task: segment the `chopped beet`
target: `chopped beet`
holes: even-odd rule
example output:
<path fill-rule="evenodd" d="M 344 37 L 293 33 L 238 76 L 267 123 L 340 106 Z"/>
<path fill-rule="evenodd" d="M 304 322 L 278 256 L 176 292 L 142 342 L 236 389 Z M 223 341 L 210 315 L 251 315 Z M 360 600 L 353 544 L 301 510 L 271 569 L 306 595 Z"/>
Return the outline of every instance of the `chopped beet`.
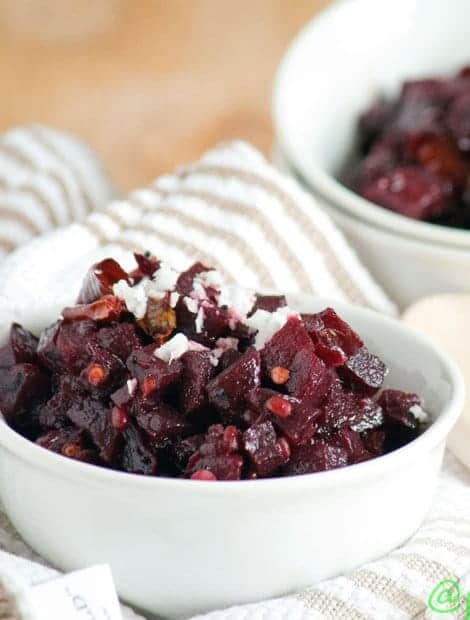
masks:
<path fill-rule="evenodd" d="M 45 398 L 49 390 L 49 381 L 47 375 L 38 367 L 32 364 L 24 363 L 14 365 L 9 368 L 0 369 L 0 413 L 4 416 L 8 423 L 14 426 L 20 422 L 20 418 L 26 415 L 29 407 Z"/>
<path fill-rule="evenodd" d="M 465 68 L 456 75 L 445 78 L 427 78 L 405 82 L 398 97 L 392 100 L 380 100 L 362 114 L 358 120 L 359 142 L 361 157 L 345 175 L 348 185 L 364 197 L 381 206 L 408 217 L 448 226 L 470 228 L 470 218 L 467 207 L 470 166 L 468 155 L 470 151 L 470 79 Z"/>
<path fill-rule="evenodd" d="M 134 287 L 144 278 L 153 278 L 161 263 L 153 255 L 137 255 L 138 268 L 127 274 L 115 261 L 103 261 L 89 270 L 78 306 L 63 311 L 63 318 L 44 330 L 39 340 L 15 324 L 0 351 L 0 410 L 14 430 L 37 445 L 69 458 L 135 474 L 181 477 L 194 480 L 249 480 L 293 474 L 315 473 L 376 458 L 413 440 L 424 428 L 419 396 L 382 387 L 387 367 L 368 350 L 354 330 L 330 308 L 314 314 L 298 315 L 288 309 L 286 322 L 261 345 L 257 332 L 249 328 L 246 319 L 252 310 L 218 304 L 223 293 L 216 273 L 206 286 L 194 276 L 208 270 L 199 263 L 180 276 L 176 288 L 147 299 L 147 313 L 142 320 L 126 310 L 123 300 L 111 294 L 116 277 Z M 287 304 L 283 296 L 256 295 L 255 309 L 270 313 Z M 436 148 L 437 160 L 445 152 Z"/>
<path fill-rule="evenodd" d="M 263 371 L 265 376 L 269 378 L 273 368 L 281 366 L 290 370 L 290 366 L 299 350 L 308 349 L 314 349 L 311 340 L 300 318 L 292 315 L 287 321 L 283 327 L 273 335 L 273 336 L 265 345 L 261 352 L 261 358 Z"/>
<path fill-rule="evenodd" d="M 198 262 L 191 266 L 188 270 L 180 274 L 176 284 L 176 290 L 180 295 L 185 296 L 189 296 L 193 288 L 193 283 L 195 276 L 201 273 L 209 271 L 209 268 L 205 267 L 202 263 Z"/>
<path fill-rule="evenodd" d="M 340 447 L 321 443 L 317 443 L 312 445 L 304 445 L 293 449 L 290 460 L 284 470 L 284 475 L 299 475 L 324 471 L 348 465 L 348 455 L 346 450 Z"/>
<path fill-rule="evenodd" d="M 179 406 L 181 411 L 186 415 L 192 415 L 198 412 L 207 405 L 207 401 L 206 386 L 214 372 L 214 367 L 211 361 L 211 356 L 209 351 L 188 351 L 182 356 L 181 360 L 183 367 L 179 398 Z"/>
<path fill-rule="evenodd" d="M 17 324 L 13 324 L 10 329 L 8 340 L 4 345 L 0 347 L 0 368 L 8 368 L 15 364 L 24 363 L 37 363 L 36 353 L 38 344 L 38 339 L 29 332 Z"/>
<path fill-rule="evenodd" d="M 250 390 L 258 386 L 260 382 L 260 356 L 258 351 L 253 346 L 230 366 L 209 382 L 206 386 L 209 402 L 222 414 L 238 413 L 244 406 L 244 402 L 245 394 Z"/>
<path fill-rule="evenodd" d="M 270 312 L 274 312 L 279 308 L 287 306 L 287 301 L 285 295 L 261 295 L 257 294 L 255 299 L 255 303 L 252 309 L 249 314 L 250 317 L 253 314 L 258 310 L 264 310 Z"/>
<path fill-rule="evenodd" d="M 126 282 L 130 283 L 128 275 L 114 259 L 108 258 L 92 266 L 86 275 L 77 300 L 77 304 L 89 304 L 97 300 L 103 296 L 112 294 L 114 285 L 121 280 L 125 280 Z"/>
<path fill-rule="evenodd" d="M 388 370 L 385 364 L 376 356 L 371 354 L 365 346 L 354 355 L 349 358 L 341 369 L 337 372 L 348 387 L 353 388 L 357 392 L 365 394 L 375 394 L 381 387 Z"/>

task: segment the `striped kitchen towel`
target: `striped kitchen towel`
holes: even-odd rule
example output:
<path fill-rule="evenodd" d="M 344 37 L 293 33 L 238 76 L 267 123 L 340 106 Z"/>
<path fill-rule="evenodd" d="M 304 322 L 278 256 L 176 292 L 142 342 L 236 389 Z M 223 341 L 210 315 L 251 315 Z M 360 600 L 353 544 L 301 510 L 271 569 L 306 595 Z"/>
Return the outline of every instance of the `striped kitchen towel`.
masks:
<path fill-rule="evenodd" d="M 38 125 L 14 128 L 0 136 L 0 259 L 17 247 L 51 229 L 84 219 L 89 214 L 105 207 L 115 194 L 108 178 L 93 152 L 89 148 L 72 136 Z"/>

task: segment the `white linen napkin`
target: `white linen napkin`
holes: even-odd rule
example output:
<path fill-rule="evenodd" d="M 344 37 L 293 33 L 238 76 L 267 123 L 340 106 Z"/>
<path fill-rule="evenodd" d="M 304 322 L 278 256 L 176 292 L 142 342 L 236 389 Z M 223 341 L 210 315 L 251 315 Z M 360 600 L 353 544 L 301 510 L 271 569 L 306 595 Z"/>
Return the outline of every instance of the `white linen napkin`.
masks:
<path fill-rule="evenodd" d="M 228 279 L 253 288 L 316 293 L 369 306 L 383 312 L 396 313 L 395 307 L 361 264 L 340 233 L 312 199 L 292 181 L 273 169 L 254 149 L 242 142 L 218 146 L 195 164 L 182 168 L 173 175 L 158 179 L 148 187 L 134 192 L 125 200 L 112 202 L 103 212 L 90 214 L 84 221 L 51 233 L 14 252 L 0 263 L 0 334 L 14 318 L 31 328 L 40 328 L 58 315 L 62 307 L 74 301 L 83 275 L 91 263 L 106 256 L 114 256 L 128 267 L 132 262 L 132 250 L 150 250 L 181 268 L 197 259 L 220 268 Z M 465 595 L 465 576 L 470 570 L 470 475 L 449 455 L 431 513 L 416 535 L 402 547 L 380 561 L 372 563 L 344 576 L 315 585 L 309 590 L 274 600 L 210 613 L 199 618 L 209 620 L 306 620 L 321 618 L 340 620 L 396 620 L 433 617 L 427 603 L 429 593 L 442 579 L 454 579 Z M 0 521 L 0 543 L 10 551 L 23 555 L 26 547 L 10 534 L 6 535 Z"/>

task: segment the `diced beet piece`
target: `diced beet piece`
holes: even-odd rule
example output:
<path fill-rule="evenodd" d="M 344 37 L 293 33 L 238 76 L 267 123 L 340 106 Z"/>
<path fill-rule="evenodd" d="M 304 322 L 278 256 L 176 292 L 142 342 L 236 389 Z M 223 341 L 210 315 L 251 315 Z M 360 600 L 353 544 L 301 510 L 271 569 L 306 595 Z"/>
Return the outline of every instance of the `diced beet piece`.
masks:
<path fill-rule="evenodd" d="M 197 341 L 209 346 L 213 346 L 218 339 L 229 336 L 232 334 L 231 324 L 233 324 L 233 320 L 232 316 L 228 310 L 208 303 L 202 304 L 203 320 L 202 331 L 199 335 L 197 332 L 194 338 Z"/>
<path fill-rule="evenodd" d="M 381 140 L 374 144 L 368 154 L 360 163 L 349 183 L 356 192 L 362 193 L 367 186 L 397 166 L 399 162 L 398 148 L 396 139 L 387 138 Z"/>
<path fill-rule="evenodd" d="M 124 385 L 119 388 L 111 395 L 111 399 L 114 404 L 118 407 L 125 407 L 130 404 L 136 392 L 138 383 L 136 379 L 134 378 L 127 381 Z"/>
<path fill-rule="evenodd" d="M 390 121 L 395 110 L 395 106 L 389 102 L 381 99 L 380 101 L 376 102 L 364 113 L 359 117 L 359 127 L 361 146 L 363 150 L 367 150 L 371 143 L 383 132 Z"/>
<path fill-rule="evenodd" d="M 386 422 L 393 424 L 398 424 L 415 430 L 420 425 L 412 410 L 414 406 L 421 408 L 422 402 L 418 395 L 413 393 L 408 393 L 397 390 L 388 389 L 383 391 L 378 402 L 382 406 Z"/>
<path fill-rule="evenodd" d="M 187 420 L 175 409 L 171 406 L 162 402 L 155 403 L 151 410 L 139 411 L 138 400 L 135 400 L 132 408 L 138 426 L 148 435 L 151 445 L 155 447 L 164 447 L 169 441 L 188 433 L 189 427 Z"/>
<path fill-rule="evenodd" d="M 61 455 L 84 462 L 95 464 L 99 462 L 98 454 L 91 444 L 85 432 L 81 430 L 69 428 L 58 430 L 52 430 L 41 436 L 35 442 L 42 447 Z"/>
<path fill-rule="evenodd" d="M 449 107 L 446 118 L 446 123 L 458 144 L 458 148 L 462 151 L 466 153 L 470 151 L 470 92 L 467 92 L 454 100 Z"/>
<path fill-rule="evenodd" d="M 124 310 L 123 301 L 118 297 L 111 295 L 107 295 L 95 301 L 85 305 L 79 305 L 62 309 L 63 322 L 90 320 L 100 323 L 112 322 L 119 319 Z"/>
<path fill-rule="evenodd" d="M 250 347 L 245 353 L 230 366 L 218 375 L 207 384 L 207 392 L 210 403 L 222 414 L 237 414 L 244 406 L 244 398 L 246 393 L 250 390 L 258 386 L 260 382 L 260 354 L 254 347 Z"/>
<path fill-rule="evenodd" d="M 332 308 L 328 308 L 323 311 L 314 315 L 304 315 L 304 322 L 308 332 L 315 346 L 315 352 L 317 356 L 321 358 L 328 367 L 342 366 L 349 356 L 353 355 L 363 346 L 363 342 L 353 329 L 344 321 L 342 320 Z"/>
<path fill-rule="evenodd" d="M 362 432 L 372 428 L 378 428 L 383 422 L 383 411 L 379 404 L 369 398 L 362 398 L 353 393 L 344 391 L 340 383 L 336 382 L 331 387 L 324 406 L 325 420 L 326 425 L 332 428 L 339 429 L 344 427 L 348 427 L 358 432 Z"/>
<path fill-rule="evenodd" d="M 152 278 L 160 266 L 160 261 L 154 256 L 149 253 L 144 254 L 134 253 L 134 257 L 137 264 L 137 268 L 131 272 L 130 276 L 135 280 L 140 281 L 143 277 Z"/>
<path fill-rule="evenodd" d="M 431 172 L 450 181 L 456 189 L 465 187 L 466 182 L 468 175 L 468 167 L 463 157 L 452 140 L 447 135 L 431 135 L 424 133 L 412 133 L 407 140 L 407 147 L 410 150 L 415 161 Z"/>
<path fill-rule="evenodd" d="M 123 434 L 124 440 L 124 446 L 122 452 L 121 460 L 122 468 L 126 471 L 130 473 L 146 475 L 156 475 L 158 468 L 157 457 L 145 439 L 141 431 L 131 424 Z"/>
<path fill-rule="evenodd" d="M 281 366 L 290 370 L 290 367 L 296 355 L 299 350 L 313 348 L 311 340 L 308 333 L 299 317 L 293 316 L 288 318 L 284 326 L 273 335 L 271 339 L 267 341 L 261 352 L 262 365 L 265 376 L 269 378 L 273 368 Z"/>
<path fill-rule="evenodd" d="M 207 470 L 214 474 L 218 480 L 240 480 L 243 463 L 243 458 L 237 454 L 230 455 L 214 456 L 203 457 L 197 461 L 191 471 L 186 472 L 191 476 L 196 472 L 202 470 Z"/>
<path fill-rule="evenodd" d="M 189 296 L 193 288 L 193 281 L 195 276 L 201 273 L 209 271 L 210 269 L 206 267 L 200 262 L 196 262 L 187 270 L 181 273 L 177 281 L 176 286 L 176 290 L 180 295 L 185 296 Z"/>
<path fill-rule="evenodd" d="M 217 372 L 221 372 L 227 368 L 240 358 L 242 354 L 236 349 L 227 349 L 222 355 L 219 360 L 219 363 L 217 367 Z"/>
<path fill-rule="evenodd" d="M 47 368 L 56 372 L 65 369 L 70 372 L 77 373 L 81 371 L 87 364 L 90 358 L 90 350 L 88 345 L 94 342 L 96 331 L 96 324 L 90 321 L 85 320 L 70 323 L 66 323 L 59 321 L 43 332 L 40 338 L 37 353 L 40 360 Z"/>
<path fill-rule="evenodd" d="M 240 447 L 240 438 L 237 429 L 233 426 L 212 425 L 209 429 L 203 442 L 195 453 L 189 458 L 185 473 L 190 476 L 195 472 L 202 469 L 206 469 L 210 471 L 220 480 L 235 480 L 240 479 L 243 462 L 243 458 L 238 451 Z"/>
<path fill-rule="evenodd" d="M 0 369 L 0 412 L 5 418 L 8 423 L 15 426 L 26 413 L 28 408 L 32 408 L 34 404 L 46 398 L 49 391 L 49 378 L 37 366 L 32 364 L 23 363 L 17 364 L 9 368 Z"/>
<path fill-rule="evenodd" d="M 76 427 L 88 431 L 94 443 L 98 449 L 101 458 L 107 463 L 112 464 L 116 459 L 119 453 L 121 446 L 121 434 L 113 427 L 110 407 L 106 406 L 98 400 L 86 396 L 82 396 L 81 400 L 73 400 L 65 414 Z"/>
<path fill-rule="evenodd" d="M 96 339 L 99 346 L 120 358 L 124 363 L 133 351 L 143 347 L 142 339 L 133 323 L 117 323 L 110 326 L 103 327 L 97 332 Z"/>
<path fill-rule="evenodd" d="M 284 470 L 285 475 L 299 475 L 318 472 L 325 471 L 345 466 L 348 464 L 348 458 L 346 450 L 343 448 L 318 442 L 317 444 L 300 446 L 293 449 L 290 460 Z"/>
<path fill-rule="evenodd" d="M 207 403 L 206 386 L 214 372 L 214 368 L 211 362 L 210 352 L 206 351 L 188 351 L 180 358 L 183 366 L 182 377 L 179 396 L 179 406 L 182 412 L 186 415 L 192 415 L 202 409 Z"/>
<path fill-rule="evenodd" d="M 366 187 L 362 193 L 365 198 L 397 213 L 419 220 L 432 219 L 443 215 L 452 207 L 452 183 L 419 166 L 407 166 L 398 168 L 387 173 Z"/>
<path fill-rule="evenodd" d="M 90 345 L 91 354 L 89 364 L 81 373 L 81 377 L 87 390 L 96 395 L 100 396 L 104 396 L 108 395 L 112 392 L 123 382 L 127 375 L 127 371 L 123 362 L 116 356 L 104 349 L 101 349 Z"/>
<path fill-rule="evenodd" d="M 248 455 L 256 472 L 257 476 L 261 477 L 265 477 L 273 473 L 280 467 L 288 462 L 290 455 L 290 449 L 288 444 L 283 438 L 278 439 L 272 423 L 268 421 L 256 424 L 243 433 L 243 448 Z"/>
<path fill-rule="evenodd" d="M 197 452 L 204 441 L 204 434 L 193 435 L 193 436 L 176 441 L 172 446 L 171 453 L 174 463 L 178 471 L 181 472 L 186 468 L 189 458 L 196 452 Z"/>
<path fill-rule="evenodd" d="M 0 368 L 6 368 L 21 363 L 34 363 L 37 361 L 36 356 L 38 341 L 30 332 L 24 329 L 19 324 L 13 323 L 10 329 L 8 339 L 4 345 L 0 347 Z"/>
<path fill-rule="evenodd" d="M 364 394 L 373 394 L 377 392 L 383 384 L 384 379 L 388 371 L 386 365 L 376 356 L 370 353 L 365 345 L 354 355 L 348 358 L 344 366 L 338 369 L 338 373 L 346 384 L 357 392 Z"/>
<path fill-rule="evenodd" d="M 288 393 L 293 396 L 300 399 L 306 398 L 319 403 L 321 399 L 325 394 L 331 382 L 330 375 L 326 373 L 325 365 L 315 353 L 312 347 L 307 349 L 303 349 L 297 352 L 290 367 L 289 378 L 286 385 Z"/>
<path fill-rule="evenodd" d="M 58 383 L 55 387 L 52 396 L 48 401 L 44 403 L 39 412 L 39 421 L 43 430 L 54 429 L 59 430 L 71 425 L 71 423 L 66 412 L 78 402 L 78 407 L 86 394 L 82 382 L 77 378 L 71 375 L 65 374 L 60 376 Z"/>
<path fill-rule="evenodd" d="M 111 295 L 114 284 L 123 279 L 130 284 L 129 276 L 114 259 L 109 258 L 93 265 L 86 275 L 77 300 L 77 304 L 88 304 L 97 300 L 106 295 Z"/>
<path fill-rule="evenodd" d="M 257 294 L 255 298 L 255 303 L 252 309 L 249 314 L 249 316 L 253 315 L 257 310 L 264 310 L 270 312 L 275 312 L 279 308 L 287 306 L 287 301 L 285 295 L 263 295 Z"/>
<path fill-rule="evenodd" d="M 360 433 L 351 429 L 343 428 L 337 432 L 335 439 L 335 444 L 347 451 L 349 463 L 352 464 L 362 462 L 373 458 L 373 455 L 366 448 L 362 440 Z"/>
<path fill-rule="evenodd" d="M 384 451 L 385 431 L 380 429 L 371 429 L 371 430 L 364 432 L 361 436 L 365 447 L 368 452 L 371 453 L 374 457 L 382 455 Z"/>
<path fill-rule="evenodd" d="M 138 379 L 141 390 L 146 397 L 152 394 L 164 393 L 174 386 L 180 380 L 182 373 L 182 364 L 180 360 L 175 360 L 169 364 L 158 358 L 152 353 L 156 348 L 151 346 L 140 350 L 134 351 L 129 357 L 127 361 L 127 366 L 132 375 Z"/>

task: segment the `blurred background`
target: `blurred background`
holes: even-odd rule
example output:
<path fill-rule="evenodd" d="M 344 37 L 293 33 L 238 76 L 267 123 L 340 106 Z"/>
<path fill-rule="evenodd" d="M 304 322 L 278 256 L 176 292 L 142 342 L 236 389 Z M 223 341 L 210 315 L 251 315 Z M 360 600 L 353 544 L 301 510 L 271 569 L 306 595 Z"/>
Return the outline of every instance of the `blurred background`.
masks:
<path fill-rule="evenodd" d="M 41 122 L 76 133 L 98 152 L 117 185 L 123 189 L 134 188 L 181 163 L 195 159 L 205 149 L 222 140 L 244 137 L 269 154 L 273 138 L 270 113 L 270 99 L 274 72 L 285 48 L 296 33 L 312 16 L 328 4 L 328 0 L 74 0 L 0 0 L 0 73 L 3 78 L 0 131 L 14 125 Z"/>

